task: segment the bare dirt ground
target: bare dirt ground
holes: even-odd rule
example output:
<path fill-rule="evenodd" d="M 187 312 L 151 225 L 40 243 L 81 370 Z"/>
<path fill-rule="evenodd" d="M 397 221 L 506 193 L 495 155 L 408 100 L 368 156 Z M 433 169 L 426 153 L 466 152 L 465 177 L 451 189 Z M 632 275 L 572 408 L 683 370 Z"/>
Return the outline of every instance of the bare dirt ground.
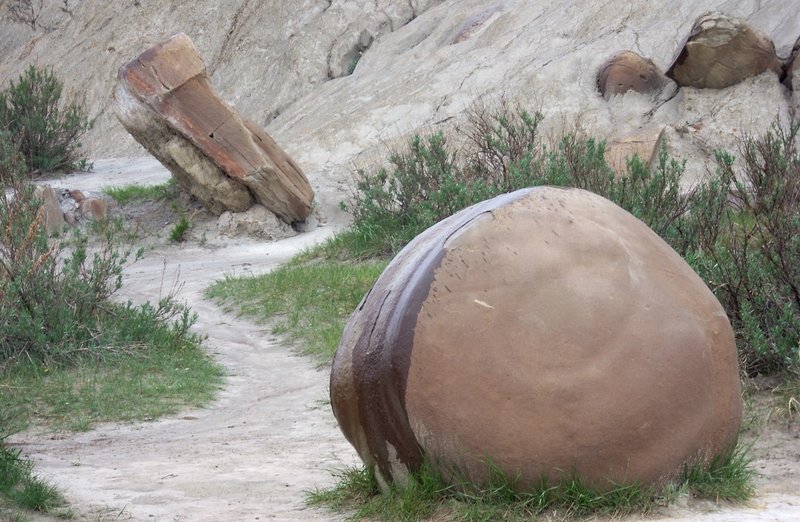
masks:
<path fill-rule="evenodd" d="M 62 489 L 80 520 L 203 521 L 288 520 L 336 520 L 342 517 L 327 511 L 307 508 L 304 492 L 334 484 L 330 471 L 356 463 L 355 453 L 338 430 L 328 404 L 328 368 L 317 368 L 314 361 L 297 355 L 271 335 L 269 329 L 232 316 L 202 297 L 209 283 L 228 274 L 263 273 L 290 259 L 298 251 L 328 236 L 337 224 L 333 219 L 328 225 L 276 243 L 212 238 L 202 244 L 191 243 L 180 246 L 158 245 L 127 270 L 128 278 L 121 296 L 138 301 L 158 299 L 177 280 L 185 283 L 179 297 L 200 315 L 195 330 L 207 336 L 206 347 L 227 370 L 226 385 L 216 401 L 201 409 L 186 410 L 175 416 L 143 424 L 108 424 L 84 433 L 49 433 L 31 430 L 10 439 L 36 462 L 38 472 Z M 768 393 L 757 394 L 754 465 L 758 473 L 758 496 L 745 506 L 721 506 L 711 502 L 687 501 L 648 518 L 659 520 L 752 521 L 800 521 L 800 425 L 786 420 L 762 422 L 770 410 Z M 95 172 L 48 182 L 54 185 L 90 190 L 127 183 L 157 183 L 166 180 L 169 174 L 152 160 L 95 162 Z M 322 193 L 320 199 L 336 199 L 339 195 Z"/>

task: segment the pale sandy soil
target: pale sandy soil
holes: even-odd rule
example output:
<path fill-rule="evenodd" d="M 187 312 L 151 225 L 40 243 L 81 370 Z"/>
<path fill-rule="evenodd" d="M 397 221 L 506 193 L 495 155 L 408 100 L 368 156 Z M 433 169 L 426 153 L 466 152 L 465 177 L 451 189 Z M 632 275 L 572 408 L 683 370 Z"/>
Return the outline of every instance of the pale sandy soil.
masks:
<path fill-rule="evenodd" d="M 269 328 L 238 319 L 203 298 L 203 292 L 211 282 L 227 274 L 263 273 L 290 259 L 296 252 L 333 232 L 334 220 L 329 225 L 277 243 L 210 240 L 207 245 L 160 246 L 127 270 L 128 278 L 122 296 L 136 301 L 155 300 L 178 279 L 185 284 L 179 296 L 200 315 L 195 330 L 207 336 L 206 347 L 227 370 L 226 385 L 216 401 L 201 409 L 185 410 L 176 416 L 142 424 L 104 425 L 85 433 L 43 433 L 34 431 L 18 434 L 10 440 L 36 461 L 38 472 L 64 491 L 80 520 L 205 521 L 285 520 L 337 520 L 341 516 L 304 506 L 305 492 L 334 483 L 330 471 L 357 462 L 354 452 L 339 431 L 328 405 L 328 368 L 316 368 L 314 361 L 297 355 L 270 335 Z M 650 518 L 659 520 L 750 521 L 800 521 L 800 425 L 784 422 L 762 428 L 754 449 L 759 495 L 746 506 L 718 506 L 710 502 L 684 502 Z M 167 173 L 151 160 L 95 162 L 95 172 L 50 183 L 92 191 L 109 184 L 119 185 L 120 175 L 133 171 L 127 182 L 156 183 L 166 179 Z M 759 416 L 769 411 L 761 407 Z"/>

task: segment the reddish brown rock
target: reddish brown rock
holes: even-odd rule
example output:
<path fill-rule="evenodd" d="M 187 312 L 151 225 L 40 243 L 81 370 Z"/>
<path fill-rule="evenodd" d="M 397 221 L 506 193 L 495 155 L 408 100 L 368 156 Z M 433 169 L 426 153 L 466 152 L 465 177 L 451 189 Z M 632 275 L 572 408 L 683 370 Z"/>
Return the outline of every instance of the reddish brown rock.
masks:
<path fill-rule="evenodd" d="M 631 90 L 640 93 L 648 94 L 659 91 L 667 82 L 667 78 L 652 61 L 630 51 L 623 51 L 612 56 L 600 69 L 597 79 L 597 88 L 606 100 L 618 94 L 623 94 Z"/>
<path fill-rule="evenodd" d="M 728 452 L 735 442 L 741 418 L 740 384 L 733 334 L 724 310 L 692 269 L 666 243 L 633 216 L 603 198 L 582 190 L 541 187 L 515 192 L 475 205 L 441 222 L 417 237 L 393 260 L 349 320 L 333 363 L 331 382 L 332 406 L 340 427 L 366 464 L 374 466 L 381 485 L 404 482 L 426 457 L 448 476 L 459 473 L 478 485 L 487 483 L 487 458 L 510 476 L 519 476 L 523 488 L 547 478 L 553 483 L 574 472 L 596 488 L 628 483 L 659 484 L 678 475 L 685 465 Z"/>
<path fill-rule="evenodd" d="M 313 191 L 301 169 L 262 128 L 238 114 L 235 110 L 220 100 L 208 82 L 204 63 L 188 36 L 181 33 L 153 47 L 120 68 L 118 85 L 115 94 L 115 108 L 118 118 L 135 139 L 169 168 L 179 184 L 206 204 L 209 209 L 219 214 L 226 210 L 241 212 L 258 202 L 287 222 L 302 221 L 310 214 Z"/>
<path fill-rule="evenodd" d="M 73 199 L 76 203 L 80 204 L 85 198 L 85 196 L 82 191 L 75 189 L 68 191 L 69 197 Z"/>
<path fill-rule="evenodd" d="M 619 175 L 625 175 L 627 171 L 627 164 L 630 158 L 637 156 L 652 169 L 656 164 L 664 139 L 664 126 L 656 126 L 646 129 L 642 129 L 608 142 L 605 152 L 605 159 L 609 166 Z"/>
<path fill-rule="evenodd" d="M 744 21 L 719 13 L 706 13 L 697 19 L 687 39 L 680 49 L 666 75 L 682 86 L 702 88 L 722 88 L 730 86 L 769 70 L 781 74 L 782 65 L 776 54 L 774 45 L 768 36 L 750 26 Z"/>
<path fill-rule="evenodd" d="M 105 220 L 107 216 L 107 202 L 101 198 L 90 197 L 78 201 L 78 212 L 82 218 L 88 218 L 94 220 Z"/>

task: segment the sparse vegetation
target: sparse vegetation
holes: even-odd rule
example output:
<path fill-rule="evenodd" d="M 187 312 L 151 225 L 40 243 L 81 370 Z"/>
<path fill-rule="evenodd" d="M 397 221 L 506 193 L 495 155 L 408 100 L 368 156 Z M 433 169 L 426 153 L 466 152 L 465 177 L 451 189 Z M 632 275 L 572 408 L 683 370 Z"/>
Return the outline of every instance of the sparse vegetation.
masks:
<path fill-rule="evenodd" d="M 196 406 L 211 399 L 221 381 L 221 369 L 211 361 L 200 346 L 201 338 L 189 331 L 196 316 L 170 293 L 155 303 L 134 304 L 111 300 L 121 287 L 123 267 L 141 254 L 120 237 L 121 228 L 108 225 L 100 228 L 92 246 L 82 233 L 50 240 L 44 230 L 43 215 L 35 187 L 28 181 L 26 162 L 8 133 L 0 132 L 0 177 L 7 187 L 0 194 L 0 391 L 0 480 L 0 516 L 23 520 L 26 515 L 20 509 L 48 510 L 60 503 L 60 496 L 50 486 L 33 478 L 29 466 L 19 454 L 1 443 L 8 435 L 35 423 L 59 429 L 85 430 L 100 421 L 152 419 L 187 405 Z"/>
<path fill-rule="evenodd" d="M 84 106 L 77 103 L 62 104 L 63 84 L 50 69 L 41 69 L 32 65 L 16 81 L 12 80 L 7 88 L 0 93 L 0 129 L 8 133 L 8 137 L 23 159 L 27 172 L 41 172 L 59 170 L 87 170 L 92 166 L 80 151 L 82 136 L 91 128 L 92 122 L 88 120 Z"/>
<path fill-rule="evenodd" d="M 180 212 L 180 216 L 178 221 L 173 227 L 170 231 L 169 237 L 172 242 L 180 243 L 184 241 L 186 234 L 190 228 L 191 222 L 184 212 Z"/>
<path fill-rule="evenodd" d="M 0 517 L 4 520 L 25 520 L 24 511 L 32 511 L 48 513 L 67 518 L 71 518 L 71 513 L 65 506 L 65 501 L 62 495 L 50 484 L 34 475 L 32 463 L 22 457 L 19 450 L 7 447 L 2 443 L 4 438 L 0 437 Z M 0 418 L 0 433 L 3 433 L 3 422 Z"/>
<path fill-rule="evenodd" d="M 800 360 L 800 204 L 800 152 L 798 148 L 799 121 L 792 121 L 785 127 L 776 122 L 764 136 L 747 138 L 740 147 L 740 177 L 735 176 L 733 157 L 723 153 L 718 154 L 719 170 L 716 182 L 719 188 L 709 190 L 710 195 L 696 224 L 699 247 L 687 255 L 688 260 L 709 285 L 725 308 L 736 332 L 742 368 L 749 376 L 797 371 Z"/>
<path fill-rule="evenodd" d="M 718 153 L 718 169 L 693 188 L 680 187 L 685 165 L 662 150 L 653 169 L 638 158 L 631 158 L 626 176 L 615 175 L 604 160 L 605 143 L 569 133 L 551 147 L 539 140 L 540 115 L 502 108 L 498 111 L 474 110 L 469 127 L 461 130 L 468 146 L 452 149 L 442 134 L 411 139 L 408 150 L 391 155 L 388 167 L 358 171 L 356 188 L 344 206 L 354 217 L 353 227 L 295 259 L 294 267 L 322 271 L 334 264 L 347 270 L 334 276 L 343 280 L 365 263 L 388 259 L 425 228 L 460 209 L 493 195 L 528 186 L 551 185 L 580 187 L 601 194 L 636 215 L 674 247 L 700 274 L 725 306 L 735 330 L 743 374 L 769 373 L 788 376 L 780 394 L 788 416 L 798 415 L 797 381 L 800 309 L 797 298 L 800 238 L 798 122 L 778 123 L 762 137 L 750 137 L 742 143 L 738 164 L 730 154 Z M 523 519 L 555 509 L 566 515 L 596 513 L 614 514 L 647 511 L 683 494 L 717 500 L 744 501 L 753 494 L 753 475 L 746 446 L 740 445 L 724 462 L 686 469 L 684 481 L 660 492 L 620 488 L 616 497 L 588 506 L 575 499 L 598 499 L 573 483 L 561 492 L 549 489 L 522 495 L 512 488 L 492 487 L 486 492 L 465 493 L 465 488 L 451 488 L 424 470 L 408 490 L 394 490 L 380 496 L 370 469 L 350 469 L 341 473 L 336 488 L 311 494 L 310 502 L 356 512 L 354 518 L 376 517 L 389 520 L 415 520 L 432 516 L 468 520 Z M 217 298 L 249 292 L 245 312 L 263 318 L 303 317 L 304 305 L 258 297 L 284 276 L 277 272 L 254 278 L 227 280 L 217 283 L 209 295 Z M 347 316 L 370 285 L 366 280 L 360 290 L 336 304 L 327 302 L 324 313 L 336 318 L 337 330 L 329 337 L 337 339 Z M 307 343 L 295 323 L 279 323 L 277 330 Z"/>

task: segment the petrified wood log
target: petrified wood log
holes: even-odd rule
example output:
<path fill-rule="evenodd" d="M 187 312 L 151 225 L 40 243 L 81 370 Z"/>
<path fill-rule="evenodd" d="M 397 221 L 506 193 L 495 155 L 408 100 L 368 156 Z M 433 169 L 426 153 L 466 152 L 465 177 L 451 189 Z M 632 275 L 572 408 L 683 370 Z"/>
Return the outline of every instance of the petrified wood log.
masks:
<path fill-rule="evenodd" d="M 685 465 L 731 451 L 737 436 L 742 410 L 736 350 L 730 324 L 718 301 L 682 258 L 644 224 L 609 201 L 583 190 L 542 187 L 517 191 L 470 207 L 426 230 L 397 255 L 348 321 L 331 372 L 331 404 L 341 429 L 367 465 L 373 466 L 382 485 L 401 483 L 427 459 L 446 476 L 485 485 L 489 476 L 488 459 L 511 477 L 520 476 L 519 487 L 526 488 L 546 477 L 551 485 L 575 473 L 597 489 L 629 483 L 659 484 L 678 475 Z"/>
<path fill-rule="evenodd" d="M 180 33 L 146 51 L 120 68 L 118 84 L 114 96 L 116 113 L 120 121 L 138 142 L 169 168 L 179 184 L 202 201 L 209 209 L 218 214 L 226 210 L 244 212 L 256 201 L 287 222 L 300 221 L 309 215 L 314 194 L 302 170 L 262 128 L 238 114 L 235 110 L 220 100 L 209 84 L 204 63 L 187 35 Z"/>

